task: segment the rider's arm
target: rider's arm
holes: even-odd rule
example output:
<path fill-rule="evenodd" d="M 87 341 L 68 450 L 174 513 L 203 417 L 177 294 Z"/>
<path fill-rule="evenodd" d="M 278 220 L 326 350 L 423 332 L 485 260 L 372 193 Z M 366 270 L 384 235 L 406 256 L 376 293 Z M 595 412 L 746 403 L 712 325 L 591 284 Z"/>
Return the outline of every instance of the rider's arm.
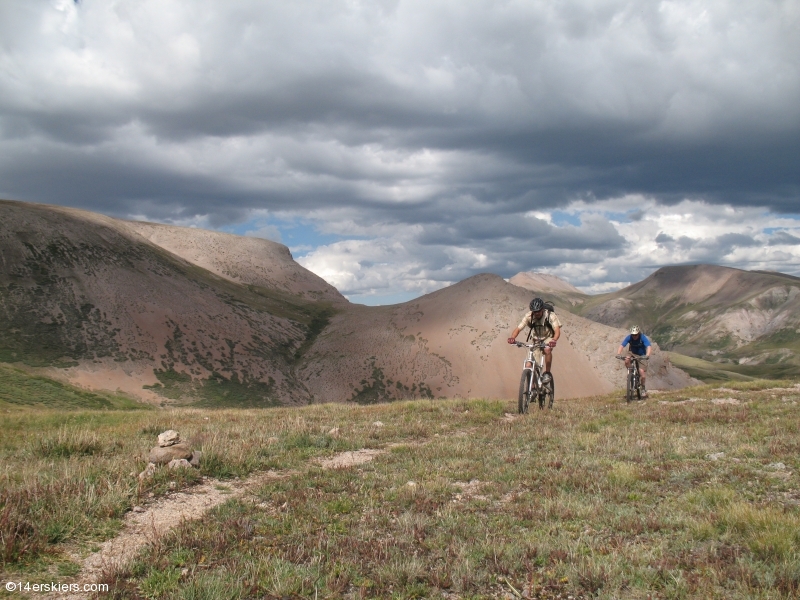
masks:
<path fill-rule="evenodd" d="M 617 351 L 617 355 L 620 355 L 623 351 L 624 353 L 624 346 L 620 345 Z"/>
<path fill-rule="evenodd" d="M 554 325 L 553 328 L 554 332 L 552 340 L 554 342 L 558 340 L 560 336 L 561 332 L 561 327 L 558 325 Z"/>
<path fill-rule="evenodd" d="M 514 330 L 511 335 L 507 340 L 509 344 L 515 343 L 517 337 L 524 327 L 526 327 L 528 323 L 527 324 L 528 315 L 524 316 L 522 321 Z"/>

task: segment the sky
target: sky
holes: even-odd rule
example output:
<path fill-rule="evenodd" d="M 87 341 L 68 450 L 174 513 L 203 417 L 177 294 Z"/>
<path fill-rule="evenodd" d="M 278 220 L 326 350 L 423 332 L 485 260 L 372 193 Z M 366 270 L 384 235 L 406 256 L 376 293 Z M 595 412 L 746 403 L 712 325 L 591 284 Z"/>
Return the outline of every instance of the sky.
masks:
<path fill-rule="evenodd" d="M 298 262 L 327 280 L 354 302 L 379 305 L 404 301 L 486 271 L 508 278 L 523 270 L 555 274 L 590 294 L 612 291 L 645 278 L 662 265 L 709 263 L 800 275 L 800 3 L 796 0 L 494 0 L 296 0 L 285 2 L 251 0 L 1 0 L 0 5 L 0 198 L 83 208 L 121 218 L 155 221 L 268 238 L 287 245 Z"/>

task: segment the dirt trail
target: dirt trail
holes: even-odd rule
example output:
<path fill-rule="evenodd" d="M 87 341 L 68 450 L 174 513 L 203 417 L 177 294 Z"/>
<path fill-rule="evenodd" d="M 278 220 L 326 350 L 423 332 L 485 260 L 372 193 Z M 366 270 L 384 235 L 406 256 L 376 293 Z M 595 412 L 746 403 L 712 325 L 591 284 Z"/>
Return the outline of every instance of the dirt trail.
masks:
<path fill-rule="evenodd" d="M 74 582 L 81 586 L 97 582 L 102 574 L 118 570 L 131 561 L 149 543 L 153 542 L 183 522 L 199 519 L 210 510 L 228 500 L 244 496 L 265 482 L 295 475 L 298 471 L 269 471 L 255 474 L 245 480 L 224 481 L 213 479 L 205 479 L 202 484 L 161 498 L 145 506 L 143 512 L 131 512 L 126 515 L 123 529 L 116 537 L 101 544 L 99 550 L 83 559 L 80 573 Z M 366 463 L 386 451 L 378 449 L 364 449 L 354 452 L 344 452 L 325 460 L 316 461 L 324 469 L 345 468 Z M 75 592 L 67 594 L 52 594 L 45 597 L 49 600 L 81 600 L 92 595 L 88 592 Z"/>

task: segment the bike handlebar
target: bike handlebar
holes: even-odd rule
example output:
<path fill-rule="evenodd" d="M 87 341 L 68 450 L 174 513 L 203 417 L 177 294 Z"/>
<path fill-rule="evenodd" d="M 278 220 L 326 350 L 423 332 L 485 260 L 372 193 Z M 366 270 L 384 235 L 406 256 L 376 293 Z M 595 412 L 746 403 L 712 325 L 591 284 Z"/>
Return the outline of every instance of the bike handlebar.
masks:
<path fill-rule="evenodd" d="M 536 338 L 534 343 L 526 343 L 517 341 L 515 344 L 517 347 L 536 348 L 544 348 L 548 346 L 543 343 L 544 338 Z"/>
<path fill-rule="evenodd" d="M 632 358 L 636 360 L 649 360 L 650 357 L 645 356 L 631 355 L 626 355 L 624 356 L 620 355 L 616 355 L 615 358 L 620 360 L 624 360 L 628 358 Z"/>

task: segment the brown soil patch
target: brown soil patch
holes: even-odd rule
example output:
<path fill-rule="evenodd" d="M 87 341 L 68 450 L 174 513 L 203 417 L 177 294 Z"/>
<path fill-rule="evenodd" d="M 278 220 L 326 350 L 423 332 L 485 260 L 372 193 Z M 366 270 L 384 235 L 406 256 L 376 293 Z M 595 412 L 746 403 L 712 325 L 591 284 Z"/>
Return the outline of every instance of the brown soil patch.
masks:
<path fill-rule="evenodd" d="M 320 466 L 326 469 L 335 469 L 346 468 L 366 463 L 372 461 L 376 456 L 385 452 L 385 450 L 375 449 L 362 449 L 357 451 L 350 451 L 341 453 L 329 459 L 319 461 Z"/>

